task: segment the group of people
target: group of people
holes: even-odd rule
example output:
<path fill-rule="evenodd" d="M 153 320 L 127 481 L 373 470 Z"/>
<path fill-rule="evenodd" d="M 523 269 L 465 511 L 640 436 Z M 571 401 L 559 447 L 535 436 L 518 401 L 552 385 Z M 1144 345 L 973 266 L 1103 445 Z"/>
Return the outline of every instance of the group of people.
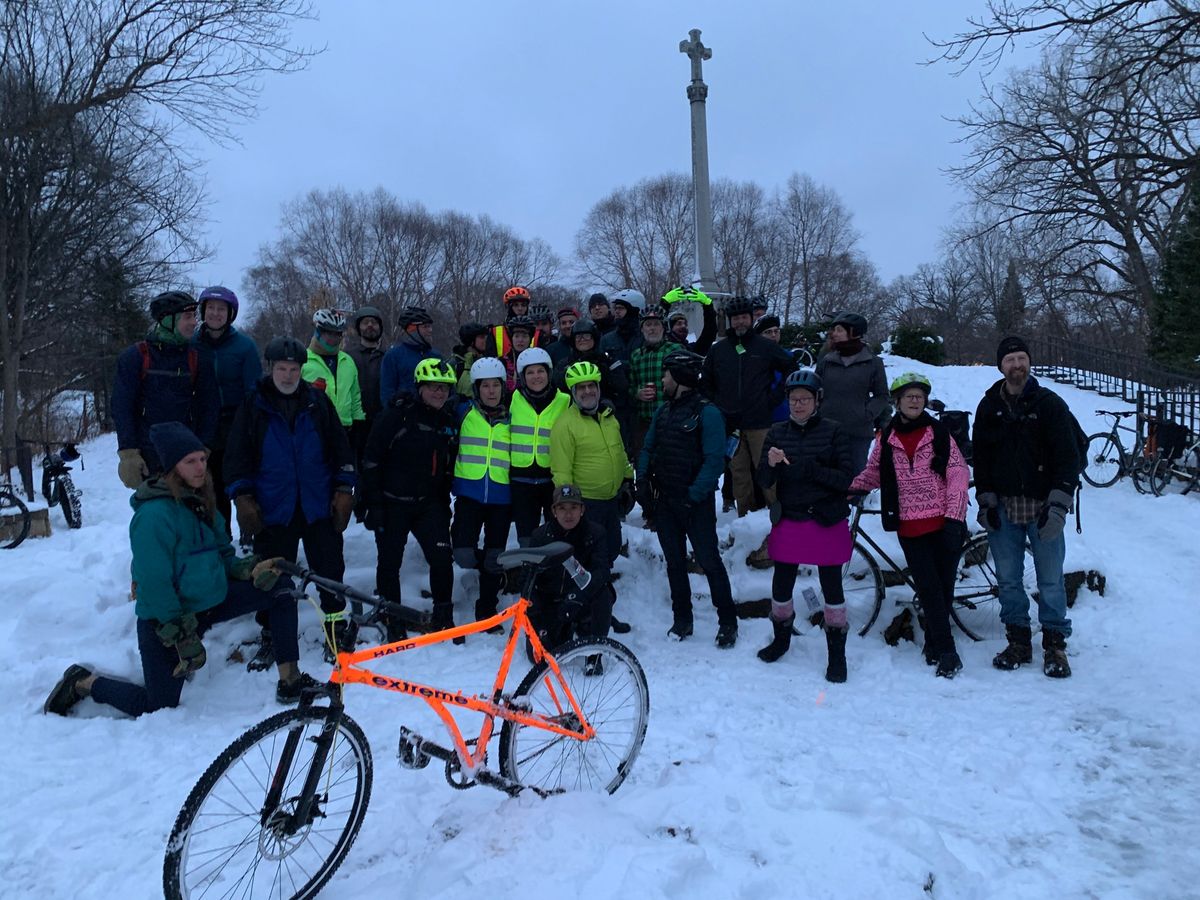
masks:
<path fill-rule="evenodd" d="M 946 678 L 962 669 L 947 619 L 956 562 L 965 537 L 969 472 L 955 440 L 926 410 L 930 380 L 909 372 L 887 385 L 882 362 L 865 344 L 867 320 L 852 311 L 837 315 L 816 368 L 798 368 L 764 302 L 736 296 L 725 303 L 725 336 L 717 341 L 717 312 L 703 291 L 679 287 L 651 305 L 633 288 L 589 297 L 587 318 L 571 306 L 550 317 L 521 285 L 506 290 L 501 324 L 466 323 L 450 356 L 435 348 L 432 315 L 417 306 L 401 311 L 395 343 L 384 350 L 384 316 L 369 306 L 348 319 L 332 307 L 315 310 L 310 343 L 275 336 L 261 353 L 234 325 L 239 300 L 225 287 L 161 294 L 151 302 L 152 330 L 119 357 L 113 401 L 121 481 L 132 490 L 132 576 L 144 686 L 99 676 L 80 664 L 69 668 L 46 701 L 46 710 L 64 714 L 85 695 L 134 715 L 177 704 L 184 677 L 204 664 L 203 634 L 213 624 L 254 611 L 263 630 L 257 667 L 278 667 L 277 700 L 292 703 L 312 680 L 300 671 L 293 586 L 273 568 L 277 559 L 295 560 L 301 543 L 310 569 L 336 581 L 344 576 L 343 533 L 356 516 L 375 537 L 377 595 L 400 605 L 400 569 L 410 533 L 428 562 L 433 629 L 453 626 L 453 566 L 479 572 L 473 612 L 477 622 L 495 615 L 505 584 L 498 560 L 512 528 L 523 547 L 565 540 L 590 578 L 582 590 L 566 573 L 545 573 L 533 587 L 531 618 L 550 647 L 576 633 L 599 636 L 630 629 L 616 614 L 613 563 L 622 551 L 622 521 L 637 504 L 663 549 L 676 641 L 694 635 L 689 565 L 704 572 L 717 615 L 716 646 L 731 649 L 738 639 L 738 617 L 716 533 L 718 484 L 723 476 L 739 515 L 769 506 L 771 529 L 759 551 L 773 566 L 770 642 L 757 655 L 772 663 L 789 650 L 795 616 L 792 596 L 800 565 L 818 568 L 829 682 L 845 682 L 847 621 L 840 577 L 853 545 L 847 519 L 855 493 L 881 488 L 884 528 L 897 531 L 926 615 L 926 659 Z M 1004 376 L 981 401 L 975 428 L 976 497 L 995 557 L 1009 644 L 993 662 L 1012 669 L 1032 660 L 1028 603 L 1021 581 L 1024 541 L 1034 542 L 1046 675 L 1067 675 L 1062 526 L 1071 504 L 1073 445 L 1060 440 L 1065 404 L 1030 376 L 1028 347 L 1014 337 L 1001 345 L 997 362 Z M 357 634 L 340 597 L 321 594 L 330 657 L 354 647 Z M 682 303 L 699 305 L 703 325 L 695 342 Z M 253 555 L 237 558 L 231 542 L 233 518 Z M 388 640 L 406 637 L 404 621 L 387 619 Z M 355 346 L 342 348 L 350 324 Z"/>

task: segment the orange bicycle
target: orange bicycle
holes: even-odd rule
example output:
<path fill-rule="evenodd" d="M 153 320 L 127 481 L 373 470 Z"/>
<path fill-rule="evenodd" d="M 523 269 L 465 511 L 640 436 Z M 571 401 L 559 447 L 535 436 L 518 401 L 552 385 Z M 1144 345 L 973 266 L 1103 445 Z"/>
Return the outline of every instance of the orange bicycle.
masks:
<path fill-rule="evenodd" d="M 394 642 L 339 654 L 328 683 L 304 692 L 298 707 L 270 717 L 249 729 L 214 760 L 188 795 L 170 835 L 164 865 L 164 890 L 167 898 L 213 896 L 314 897 L 345 858 L 363 822 L 371 791 L 373 763 L 366 735 L 344 711 L 342 685 L 359 683 L 423 699 L 440 718 L 451 736 L 451 746 L 443 746 L 401 727 L 398 756 L 402 766 L 418 770 L 435 758 L 445 761 L 445 778 L 456 789 L 483 784 L 514 795 L 528 788 L 543 796 L 571 789 L 615 791 L 625 780 L 642 746 L 648 721 L 649 695 L 644 672 L 629 648 L 606 638 L 578 638 L 548 652 L 527 617 L 528 596 L 538 572 L 574 561 L 569 543 L 554 543 L 542 547 L 511 550 L 498 557 L 503 569 L 520 571 L 522 589 L 519 601 L 492 618 Z M 493 686 L 488 696 L 471 695 L 371 672 L 366 663 L 485 630 L 505 621 L 512 623 Z M 361 625 L 373 625 L 384 612 L 398 613 L 398 607 L 293 565 L 281 563 L 278 570 L 299 578 L 298 597 L 311 584 L 371 608 L 370 614 L 354 617 Z M 511 695 L 503 691 L 520 637 L 526 637 L 535 664 Z M 473 710 L 484 715 L 478 737 L 465 739 L 451 710 Z M 500 719 L 498 772 L 487 766 L 495 719 Z"/>

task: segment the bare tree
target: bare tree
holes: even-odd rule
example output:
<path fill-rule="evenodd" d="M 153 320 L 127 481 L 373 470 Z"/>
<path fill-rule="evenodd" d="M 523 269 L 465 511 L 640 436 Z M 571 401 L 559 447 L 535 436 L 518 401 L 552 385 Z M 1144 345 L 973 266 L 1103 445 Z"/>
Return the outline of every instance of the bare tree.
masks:
<path fill-rule="evenodd" d="M 720 180 L 713 184 L 713 240 L 718 284 L 731 293 L 752 296 L 776 296 L 781 280 L 776 257 L 779 248 L 778 231 L 765 191 L 757 183 Z"/>

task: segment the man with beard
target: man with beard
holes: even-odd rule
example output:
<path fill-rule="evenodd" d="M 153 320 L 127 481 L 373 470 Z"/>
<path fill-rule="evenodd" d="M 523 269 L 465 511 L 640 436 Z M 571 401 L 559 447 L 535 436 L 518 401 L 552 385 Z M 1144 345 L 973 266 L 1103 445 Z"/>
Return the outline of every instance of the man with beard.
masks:
<path fill-rule="evenodd" d="M 574 326 L 580 317 L 579 312 L 576 308 L 568 306 L 557 310 L 558 339 L 547 347 L 553 366 L 558 370 L 565 370 L 567 360 L 574 348 L 572 336 Z"/>
<path fill-rule="evenodd" d="M 379 387 L 381 366 L 384 355 L 382 346 L 383 326 L 383 315 L 376 307 L 361 307 L 355 314 L 352 321 L 358 340 L 344 351 L 351 357 L 357 369 L 362 406 L 365 418 L 362 428 L 361 438 L 356 444 L 361 447 L 382 406 Z"/>
<path fill-rule="evenodd" d="M 605 294 L 597 292 L 590 296 L 588 302 L 588 316 L 595 325 L 599 336 L 598 340 L 612 331 L 616 323 L 612 314 L 610 302 Z"/>

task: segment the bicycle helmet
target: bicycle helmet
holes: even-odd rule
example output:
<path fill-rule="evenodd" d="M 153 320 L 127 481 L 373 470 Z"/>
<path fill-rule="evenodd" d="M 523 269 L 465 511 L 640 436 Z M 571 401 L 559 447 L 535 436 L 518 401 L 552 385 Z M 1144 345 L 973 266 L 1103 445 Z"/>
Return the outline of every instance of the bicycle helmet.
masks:
<path fill-rule="evenodd" d="M 595 341 L 599 342 L 599 330 L 592 319 L 588 318 L 582 318 L 577 320 L 572 329 L 571 335 L 572 339 L 581 335 L 590 335 Z"/>
<path fill-rule="evenodd" d="M 470 379 L 473 385 L 482 380 L 493 378 L 499 379 L 502 383 L 506 383 L 508 374 L 504 363 L 496 357 L 485 357 L 474 362 L 470 369 Z"/>
<path fill-rule="evenodd" d="M 509 318 L 505 325 L 511 335 L 515 331 L 525 331 L 531 338 L 537 329 L 533 319 L 529 316 L 525 315 L 520 315 Z"/>
<path fill-rule="evenodd" d="M 752 312 L 762 310 L 764 314 L 769 310 L 769 302 L 765 296 L 760 295 L 751 298 Z"/>
<path fill-rule="evenodd" d="M 477 337 L 488 334 L 488 327 L 478 322 L 468 322 L 459 327 L 459 334 L 460 342 L 463 346 L 470 347 Z"/>
<path fill-rule="evenodd" d="M 927 398 L 929 397 L 932 387 L 930 380 L 925 376 L 921 374 L 912 372 L 905 372 L 892 381 L 890 387 L 890 392 L 894 398 L 907 387 L 914 386 L 922 388 Z"/>
<path fill-rule="evenodd" d="M 596 364 L 582 359 L 570 365 L 567 369 L 565 375 L 566 386 L 571 389 L 582 383 L 592 382 L 599 383 L 601 379 L 601 371 Z"/>
<path fill-rule="evenodd" d="M 538 347 L 531 347 L 521 352 L 518 356 L 516 362 L 516 371 L 519 378 L 523 375 L 525 368 L 531 365 L 544 365 L 549 373 L 553 371 L 553 365 L 550 355 L 545 349 Z"/>
<path fill-rule="evenodd" d="M 807 368 L 801 368 L 789 374 L 785 382 L 785 394 L 790 396 L 791 391 L 800 388 L 808 390 L 820 401 L 823 396 L 822 380 L 815 370 Z"/>
<path fill-rule="evenodd" d="M 235 293 L 231 290 L 222 286 L 211 286 L 204 289 L 199 296 L 198 301 L 200 318 L 204 316 L 206 302 L 213 300 L 223 301 L 228 305 L 229 313 L 227 324 L 232 324 L 236 317 L 239 309 L 239 302 Z"/>
<path fill-rule="evenodd" d="M 506 290 L 503 295 L 503 301 L 506 307 L 514 301 L 523 301 L 527 303 L 531 302 L 531 296 L 529 291 L 525 286 L 515 285 Z"/>
<path fill-rule="evenodd" d="M 355 312 L 352 320 L 356 329 L 363 318 L 374 318 L 378 320 L 382 329 L 384 318 L 381 312 L 375 307 L 366 306 L 359 309 Z"/>
<path fill-rule="evenodd" d="M 727 300 L 724 306 L 724 311 L 727 318 L 743 314 L 752 314 L 754 309 L 753 302 L 749 297 L 738 295 Z"/>
<path fill-rule="evenodd" d="M 181 291 L 168 291 L 159 294 L 153 298 L 150 304 L 151 317 L 157 322 L 161 322 L 166 318 L 197 307 L 197 301 L 188 293 Z"/>
<path fill-rule="evenodd" d="M 312 322 L 316 330 L 340 333 L 344 332 L 346 328 L 346 318 L 342 313 L 334 309 L 319 309 L 313 314 Z"/>
<path fill-rule="evenodd" d="M 429 325 L 433 324 L 433 320 L 431 316 L 424 308 L 416 306 L 405 306 L 400 312 L 397 318 L 397 324 L 401 330 L 407 331 L 420 325 Z"/>
<path fill-rule="evenodd" d="M 843 311 L 837 314 L 831 323 L 831 326 L 841 325 L 846 328 L 852 337 L 864 337 L 868 329 L 868 322 L 866 318 L 860 314 L 849 311 Z"/>
<path fill-rule="evenodd" d="M 658 305 L 648 305 L 640 314 L 639 319 L 642 321 L 652 320 L 665 321 L 665 312 L 662 306 Z"/>
<path fill-rule="evenodd" d="M 414 369 L 414 382 L 418 385 L 425 383 L 437 383 L 455 385 L 458 380 L 452 367 L 440 359 L 434 358 L 427 358 L 420 361 Z"/>
<path fill-rule="evenodd" d="M 280 336 L 272 339 L 267 343 L 264 352 L 264 359 L 268 366 L 276 362 L 283 361 L 293 362 L 302 365 L 307 361 L 307 350 L 301 342 L 291 337 Z"/>
<path fill-rule="evenodd" d="M 692 388 L 698 387 L 704 364 L 704 356 L 679 347 L 669 352 L 663 362 L 664 370 L 670 373 L 672 377 L 678 384 Z"/>
<path fill-rule="evenodd" d="M 545 304 L 538 304 L 532 306 L 530 310 L 530 316 L 536 324 L 549 323 L 553 320 L 549 309 Z"/>
<path fill-rule="evenodd" d="M 625 289 L 614 293 L 610 299 L 612 304 L 620 303 L 626 306 L 630 310 L 640 313 L 646 307 L 646 301 L 644 295 L 639 291 L 635 289 Z"/>

